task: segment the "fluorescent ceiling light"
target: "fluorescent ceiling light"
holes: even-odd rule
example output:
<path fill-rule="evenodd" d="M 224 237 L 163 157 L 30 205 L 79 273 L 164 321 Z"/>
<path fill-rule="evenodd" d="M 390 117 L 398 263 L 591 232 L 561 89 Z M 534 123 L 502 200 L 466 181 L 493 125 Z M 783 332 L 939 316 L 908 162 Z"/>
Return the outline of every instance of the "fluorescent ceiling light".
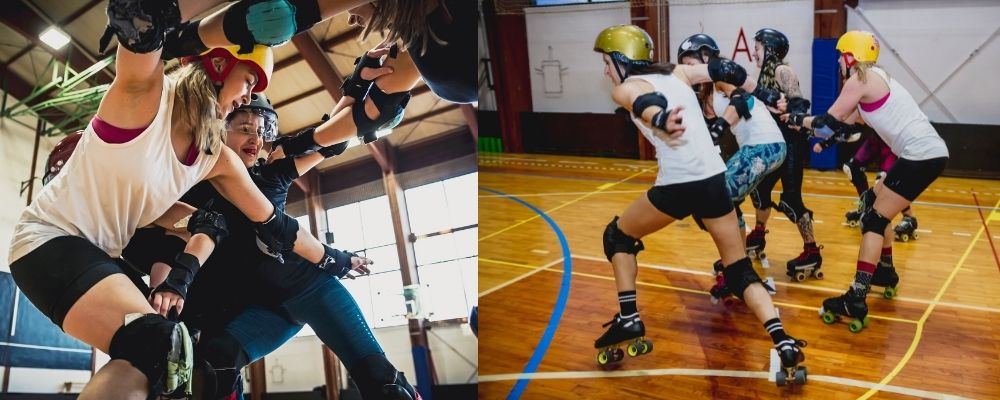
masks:
<path fill-rule="evenodd" d="M 51 27 L 46 30 L 40 35 L 40 39 L 49 46 L 54 49 L 58 50 L 70 42 L 70 38 L 65 34 L 55 27 Z"/>

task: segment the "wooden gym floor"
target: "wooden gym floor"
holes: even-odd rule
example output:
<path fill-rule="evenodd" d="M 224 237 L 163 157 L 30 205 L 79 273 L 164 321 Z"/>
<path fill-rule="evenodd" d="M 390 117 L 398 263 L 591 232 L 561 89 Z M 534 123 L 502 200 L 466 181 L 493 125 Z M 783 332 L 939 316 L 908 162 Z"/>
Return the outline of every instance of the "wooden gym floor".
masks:
<path fill-rule="evenodd" d="M 783 264 L 800 253 L 802 241 L 795 227 L 778 212 L 772 212 L 766 250 L 771 267 L 764 269 L 755 261 L 757 271 L 776 280 L 778 293 L 773 298 L 789 334 L 810 342 L 805 349 L 809 384 L 778 388 L 769 373 L 771 341 L 746 305 L 728 306 L 710 304 L 711 264 L 719 256 L 709 237 L 688 218 L 644 239 L 646 250 L 639 255 L 638 306 L 655 349 L 649 354 L 624 360 L 616 371 L 599 370 L 593 343 L 618 308 L 614 277 L 601 249 L 604 226 L 653 183 L 656 163 L 630 160 L 540 155 L 480 154 L 480 172 L 480 369 L 479 394 L 482 399 L 763 398 L 795 397 L 812 399 L 897 398 L 1000 398 L 1000 318 L 1000 271 L 988 241 L 1000 242 L 1000 181 L 940 178 L 913 205 L 919 224 L 919 240 L 894 244 L 894 259 L 901 278 L 898 297 L 887 301 L 877 292 L 868 301 L 873 320 L 869 327 L 855 335 L 843 324 L 825 325 L 816 314 L 823 299 L 842 293 L 853 279 L 860 232 L 845 225 L 843 217 L 857 195 L 843 173 L 806 170 L 804 203 L 816 213 L 816 236 L 823 249 L 825 279 L 790 283 Z M 970 191 L 975 190 L 992 238 L 986 233 Z M 749 199 L 743 206 L 753 224 Z"/>

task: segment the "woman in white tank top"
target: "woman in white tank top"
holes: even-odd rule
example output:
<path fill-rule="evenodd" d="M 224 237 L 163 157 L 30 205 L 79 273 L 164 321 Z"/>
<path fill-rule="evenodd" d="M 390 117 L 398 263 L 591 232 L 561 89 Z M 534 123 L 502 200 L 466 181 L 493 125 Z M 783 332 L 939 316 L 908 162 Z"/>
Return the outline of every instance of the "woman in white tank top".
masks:
<path fill-rule="evenodd" d="M 879 52 L 879 42 L 872 33 L 863 31 L 850 31 L 841 36 L 836 47 L 841 54 L 839 61 L 842 75 L 847 78 L 840 95 L 825 115 L 814 117 L 797 114 L 782 116 L 793 125 L 843 134 L 860 115 L 878 134 L 900 158 L 891 168 L 885 178 L 861 195 L 863 206 L 861 221 L 863 235 L 853 284 L 844 295 L 824 300 L 822 311 L 824 322 L 832 322 L 841 315 L 855 318 L 850 327 L 855 332 L 867 325 L 867 306 L 864 299 L 872 284 L 894 290 L 899 279 L 892 262 L 892 245 L 891 220 L 919 196 L 943 171 L 948 158 L 947 147 L 909 92 L 876 65 Z"/>
<path fill-rule="evenodd" d="M 599 365 L 621 361 L 621 344 L 628 343 L 630 352 L 644 354 L 650 350 L 650 342 L 644 338 L 645 330 L 636 306 L 637 253 L 644 248 L 641 238 L 666 227 L 675 221 L 691 215 L 710 233 L 722 258 L 714 298 L 735 296 L 744 299 L 769 332 L 782 359 L 783 373 L 804 376 L 805 371 L 797 366 L 805 358 L 800 349 L 806 343 L 785 334 L 770 297 L 746 254 L 730 195 L 725 182 L 725 166 L 712 143 L 696 97 L 690 85 L 703 82 L 726 81 L 753 91 L 756 85 L 746 79 L 741 67 L 727 60 L 696 66 L 652 63 L 652 39 L 645 31 L 633 25 L 620 25 L 605 29 L 598 35 L 594 50 L 602 54 L 606 74 L 614 86 L 611 95 L 615 102 L 633 113 L 635 124 L 656 147 L 660 171 L 655 186 L 627 207 L 620 218 L 615 216 L 607 226 L 603 235 L 605 253 L 613 268 L 619 297 L 620 312 L 613 317 L 606 332 L 595 341 Z M 768 352 L 761 350 L 762 360 Z"/>
<path fill-rule="evenodd" d="M 155 30 L 135 32 L 116 24 L 111 30 L 123 41 L 117 50 L 115 79 L 102 101 L 95 118 L 81 138 L 74 155 L 22 215 L 14 233 L 10 259 L 14 281 L 38 309 L 70 335 L 110 355 L 112 360 L 93 377 L 79 397 L 111 399 L 159 396 L 158 390 L 190 390 L 191 342 L 184 327 L 157 315 L 138 288 L 124 274 L 116 259 L 136 229 L 154 222 L 174 230 L 174 223 L 192 209 L 171 205 L 199 180 L 208 179 L 257 226 L 258 237 L 272 250 L 294 251 L 313 263 L 325 257 L 322 245 L 309 234 L 297 235 L 300 230 L 294 219 L 278 212 L 254 185 L 235 152 L 220 144 L 224 134 L 222 117 L 250 100 L 251 92 L 264 90 L 273 68 L 273 54 L 261 45 L 248 54 L 238 54 L 236 48 L 214 49 L 166 77 L 158 45 L 146 48 L 141 42 L 157 34 Z M 191 279 L 214 245 L 207 243 L 192 249 L 183 272 Z M 119 17 L 135 10 L 113 1 L 107 13 Z M 179 9 L 179 13 L 187 18 L 203 10 Z"/>

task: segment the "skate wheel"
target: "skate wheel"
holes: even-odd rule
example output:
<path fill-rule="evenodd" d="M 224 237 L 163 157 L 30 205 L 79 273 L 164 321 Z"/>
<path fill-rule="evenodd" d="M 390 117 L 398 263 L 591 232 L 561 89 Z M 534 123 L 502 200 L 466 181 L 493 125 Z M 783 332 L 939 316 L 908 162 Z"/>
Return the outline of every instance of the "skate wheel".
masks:
<path fill-rule="evenodd" d="M 850 220 L 847 222 L 848 226 L 853 228 L 858 226 L 859 225 L 857 221 L 851 220 Z"/>
<path fill-rule="evenodd" d="M 795 273 L 795 278 L 797 282 L 801 282 L 805 280 L 806 276 L 804 272 L 800 271 L 799 271 Z"/>
<path fill-rule="evenodd" d="M 822 271 L 816 270 L 813 274 L 815 278 L 820 280 L 824 279 L 824 274 Z"/>
<path fill-rule="evenodd" d="M 860 320 L 855 319 L 850 322 L 849 326 L 849 330 L 853 333 L 857 333 L 861 331 L 864 327 L 867 324 L 865 324 Z"/>
<path fill-rule="evenodd" d="M 641 353 L 641 349 L 637 346 L 638 342 L 634 343 L 632 343 L 628 345 L 627 350 L 628 354 L 630 357 L 634 357 Z"/>
<path fill-rule="evenodd" d="M 617 348 L 614 350 L 614 354 L 613 361 L 617 362 L 622 360 L 624 357 L 624 352 L 621 348 Z"/>
<path fill-rule="evenodd" d="M 918 235 L 915 231 L 912 235 L 912 239 L 917 240 L 915 239 L 919 239 Z"/>
<path fill-rule="evenodd" d="M 795 373 L 794 382 L 799 385 L 805 384 L 807 380 L 807 371 L 805 366 L 796 369 Z"/>
<path fill-rule="evenodd" d="M 600 352 L 599 352 L 597 357 L 597 361 L 599 365 L 606 365 L 609 361 L 608 351 L 602 351 Z"/>
<path fill-rule="evenodd" d="M 710 300 L 711 304 L 716 305 L 719 303 L 719 298 L 712 296 L 710 296 Z"/>
<path fill-rule="evenodd" d="M 782 387 L 786 385 L 787 383 L 787 375 L 785 371 L 783 370 L 779 370 L 776 374 L 776 382 L 777 386 Z"/>
<path fill-rule="evenodd" d="M 889 299 L 893 299 L 896 295 L 896 289 L 893 287 L 886 287 L 884 292 L 883 293 L 884 298 Z"/>
<path fill-rule="evenodd" d="M 644 347 L 643 348 L 642 354 L 646 354 L 651 352 L 653 348 L 653 343 L 649 340 L 644 340 L 643 343 Z"/>
<path fill-rule="evenodd" d="M 835 322 L 836 320 L 836 316 L 833 312 L 826 311 L 821 314 L 822 321 L 827 324 L 831 324 Z"/>
<path fill-rule="evenodd" d="M 900 235 L 900 238 L 903 243 L 907 242 L 910 240 L 910 236 L 909 235 L 904 233 L 905 234 Z"/>
<path fill-rule="evenodd" d="M 866 315 L 862 321 L 862 326 L 865 328 L 869 326 L 870 321 L 869 316 Z"/>

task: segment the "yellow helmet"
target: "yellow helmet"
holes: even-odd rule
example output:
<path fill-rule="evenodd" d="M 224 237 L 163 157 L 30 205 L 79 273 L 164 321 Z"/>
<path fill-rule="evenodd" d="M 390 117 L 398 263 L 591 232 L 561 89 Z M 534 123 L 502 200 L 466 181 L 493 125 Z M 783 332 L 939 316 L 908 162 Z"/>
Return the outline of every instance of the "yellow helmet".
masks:
<path fill-rule="evenodd" d="M 879 43 L 874 34 L 866 31 L 849 31 L 842 35 L 839 39 L 836 45 L 836 49 L 843 54 L 851 54 L 855 60 L 865 62 L 876 62 L 879 54 Z"/>
<path fill-rule="evenodd" d="M 643 63 L 648 64 L 653 62 L 653 41 L 647 32 L 635 25 L 617 25 L 605 29 L 600 32 L 595 41 L 594 50 L 608 55 L 617 61 L 627 63 Z"/>
<path fill-rule="evenodd" d="M 213 48 L 199 55 L 183 59 L 182 64 L 196 60 L 200 60 L 210 78 L 214 81 L 220 83 L 225 80 L 234 67 L 241 62 L 247 65 L 257 74 L 258 80 L 252 92 L 263 92 L 267 87 L 274 68 L 274 58 L 272 48 L 256 44 L 251 52 L 243 54 L 238 53 L 239 46 L 232 46 Z"/>

